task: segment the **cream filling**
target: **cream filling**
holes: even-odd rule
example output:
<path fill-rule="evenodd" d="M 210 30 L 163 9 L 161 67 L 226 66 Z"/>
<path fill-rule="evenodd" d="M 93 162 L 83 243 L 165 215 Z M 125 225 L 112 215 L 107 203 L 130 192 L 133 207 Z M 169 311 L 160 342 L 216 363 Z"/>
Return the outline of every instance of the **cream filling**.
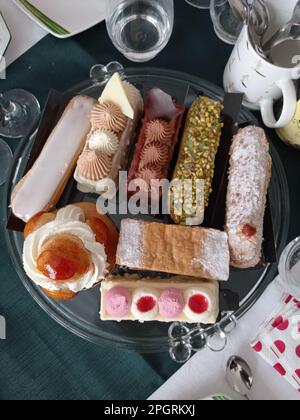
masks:
<path fill-rule="evenodd" d="M 151 289 L 145 289 L 141 288 L 134 291 L 132 301 L 132 306 L 131 311 L 133 315 L 135 318 L 140 320 L 141 321 L 148 321 L 155 320 L 158 314 L 159 309 L 158 304 L 159 295 L 155 290 Z M 156 304 L 154 308 L 150 311 L 144 313 L 139 311 L 138 306 L 137 307 L 139 300 L 145 297 L 152 297 L 156 302 Z"/>
<path fill-rule="evenodd" d="M 185 293 L 185 298 L 186 304 L 184 310 L 184 312 L 187 318 L 194 321 L 195 322 L 202 322 L 206 319 L 207 319 L 208 314 L 213 310 L 214 306 L 212 301 L 208 293 L 201 288 L 189 288 Z M 208 304 L 208 310 L 200 314 L 193 312 L 189 306 L 189 302 L 191 298 L 196 295 L 200 295 L 204 296 L 207 300 Z"/>
<path fill-rule="evenodd" d="M 56 220 L 45 225 L 30 235 L 26 240 L 24 244 L 23 255 L 24 269 L 29 278 L 37 285 L 47 290 L 55 292 L 64 290 L 71 291 L 75 293 L 79 292 L 83 290 L 92 288 L 94 285 L 103 280 L 107 272 L 107 257 L 103 245 L 96 242 L 94 234 L 92 230 L 87 224 L 82 222 L 82 211 L 74 206 L 70 206 L 58 212 Z M 92 268 L 82 277 L 73 281 L 55 281 L 48 278 L 41 273 L 37 267 L 37 260 L 43 245 L 47 239 L 58 234 L 66 234 L 75 236 L 81 240 L 85 246 L 86 250 L 90 252 L 92 264 Z"/>

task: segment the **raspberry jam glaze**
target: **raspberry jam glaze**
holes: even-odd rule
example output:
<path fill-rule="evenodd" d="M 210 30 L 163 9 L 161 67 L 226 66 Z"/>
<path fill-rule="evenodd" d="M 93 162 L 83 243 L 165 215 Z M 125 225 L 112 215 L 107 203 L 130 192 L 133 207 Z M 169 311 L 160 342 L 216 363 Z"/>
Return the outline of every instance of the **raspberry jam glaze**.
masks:
<path fill-rule="evenodd" d="M 249 224 L 247 224 L 243 227 L 242 232 L 243 234 L 248 237 L 252 237 L 256 235 L 257 231 L 255 227 L 254 227 Z"/>
<path fill-rule="evenodd" d="M 194 312 L 196 314 L 202 314 L 208 311 L 209 307 L 209 303 L 207 298 L 203 295 L 199 294 L 195 294 L 197 295 L 192 296 L 189 301 L 189 307 L 193 313 Z"/>
<path fill-rule="evenodd" d="M 146 313 L 151 311 L 155 308 L 157 303 L 155 299 L 151 296 L 144 296 L 137 302 L 137 306 L 138 310 L 142 313 Z"/>
<path fill-rule="evenodd" d="M 85 248 L 81 240 L 72 235 L 60 234 L 52 237 L 45 243 L 37 260 L 37 269 L 48 278 L 52 280 L 58 281 L 75 280 L 81 277 L 87 273 L 91 265 L 90 254 Z"/>

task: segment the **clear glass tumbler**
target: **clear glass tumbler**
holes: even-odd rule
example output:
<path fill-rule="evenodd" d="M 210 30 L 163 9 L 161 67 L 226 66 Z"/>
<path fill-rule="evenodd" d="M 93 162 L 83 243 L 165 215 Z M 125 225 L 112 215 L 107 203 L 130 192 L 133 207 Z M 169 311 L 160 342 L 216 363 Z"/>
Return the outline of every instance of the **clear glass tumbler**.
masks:
<path fill-rule="evenodd" d="M 234 13 L 230 5 L 228 0 L 211 0 L 210 5 L 210 11 L 215 31 L 218 37 L 224 42 L 231 45 L 234 45 L 239 37 L 243 27 L 243 23 Z"/>
<path fill-rule="evenodd" d="M 173 30 L 174 22 L 174 0 L 106 0 L 106 21 L 108 33 L 115 47 L 128 59 L 135 62 L 145 62 L 151 60 L 163 50 L 169 41 Z"/>
<path fill-rule="evenodd" d="M 295 297 L 300 299 L 300 237 L 298 237 L 288 245 L 283 252 L 280 259 L 279 266 L 280 281 L 284 289 Z"/>
<path fill-rule="evenodd" d="M 209 9 L 210 7 L 211 0 L 185 0 L 186 2 L 192 6 L 196 7 L 200 9 Z"/>

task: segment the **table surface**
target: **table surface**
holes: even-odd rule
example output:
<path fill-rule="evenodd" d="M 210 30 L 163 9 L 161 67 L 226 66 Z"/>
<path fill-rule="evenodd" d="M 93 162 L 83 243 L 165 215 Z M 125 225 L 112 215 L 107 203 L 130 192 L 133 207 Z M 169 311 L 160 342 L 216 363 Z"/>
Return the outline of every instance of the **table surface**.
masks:
<path fill-rule="evenodd" d="M 180 367 L 171 361 L 168 354 L 143 355 L 118 350 L 112 347 L 98 347 L 84 341 L 65 330 L 48 317 L 35 303 L 23 287 L 10 260 L 5 242 L 3 215 L 0 234 L 0 313 L 6 316 L 8 340 L 0 342 L 0 399 L 145 399 L 169 378 Z M 96 63 L 107 63 L 116 59 L 126 66 L 133 66 L 115 50 L 106 33 L 103 22 L 87 32 L 68 40 L 60 40 L 47 36 L 8 68 L 7 80 L 0 83 L 2 91 L 17 87 L 32 91 L 43 105 L 50 88 L 64 90 L 88 78 L 90 67 Z M 182 2 L 177 0 L 175 29 L 169 46 L 149 65 L 183 71 L 199 76 L 221 86 L 223 71 L 231 51 L 231 47 L 224 44 L 215 37 L 208 12 L 195 9 Z M 269 136 L 280 154 L 286 170 L 290 187 L 292 210 L 289 240 L 300 234 L 300 219 L 298 215 L 300 197 L 299 190 L 299 153 L 283 145 L 273 131 L 269 131 Z M 14 149 L 18 141 L 9 141 L 10 146 Z M 3 188 L 0 188 L 1 202 L 3 199 Z"/>

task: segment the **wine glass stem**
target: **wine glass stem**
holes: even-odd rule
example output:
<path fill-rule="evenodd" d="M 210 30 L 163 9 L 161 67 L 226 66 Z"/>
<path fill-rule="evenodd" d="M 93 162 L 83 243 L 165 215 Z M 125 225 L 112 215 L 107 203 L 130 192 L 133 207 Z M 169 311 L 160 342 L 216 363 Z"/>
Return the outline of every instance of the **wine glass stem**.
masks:
<path fill-rule="evenodd" d="M 2 120 L 6 123 L 13 120 L 20 118 L 22 116 L 23 112 L 22 106 L 12 101 L 6 100 L 3 94 L 1 92 L 0 95 L 0 115 Z"/>

